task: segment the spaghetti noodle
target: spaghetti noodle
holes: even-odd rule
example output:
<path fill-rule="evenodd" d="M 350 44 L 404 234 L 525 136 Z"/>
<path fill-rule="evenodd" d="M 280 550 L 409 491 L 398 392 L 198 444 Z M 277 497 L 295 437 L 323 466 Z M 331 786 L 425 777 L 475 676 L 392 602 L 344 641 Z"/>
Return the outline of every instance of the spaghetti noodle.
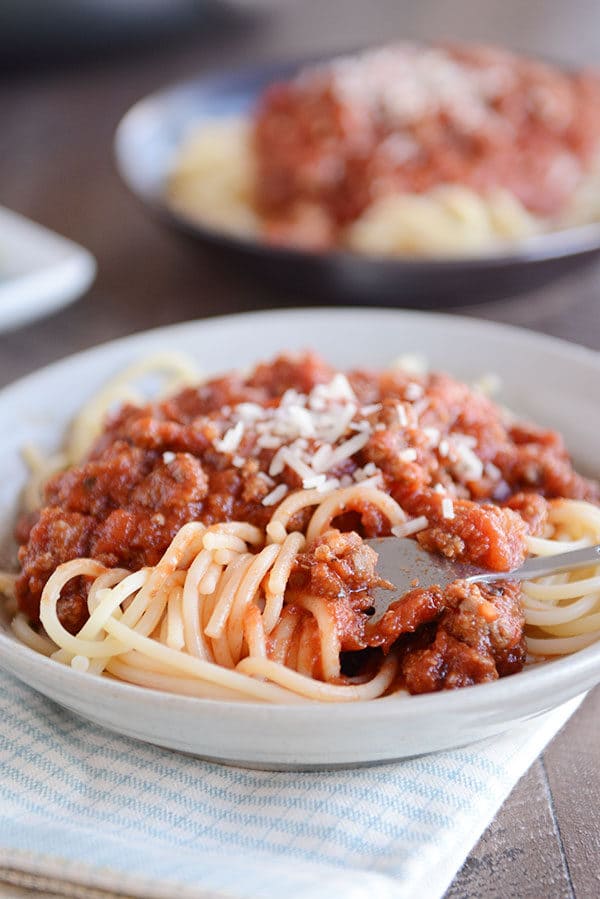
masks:
<path fill-rule="evenodd" d="M 189 379 L 189 365 L 163 357 L 132 369 L 82 411 L 61 462 L 66 471 L 49 478 L 43 507 L 21 546 L 21 575 L 0 574 L 0 591 L 19 604 L 12 626 L 18 639 L 76 670 L 190 696 L 272 702 L 369 700 L 403 688 L 415 693 L 482 682 L 521 670 L 527 649 L 531 656 L 546 657 L 576 651 L 600 637 L 600 567 L 498 589 L 455 583 L 445 590 L 417 588 L 402 598 L 390 593 L 390 609 L 379 623 L 370 623 L 370 594 L 377 585 L 376 555 L 362 538 L 380 534 L 413 535 L 425 548 L 501 570 L 515 565 L 528 554 L 545 555 L 600 542 L 598 487 L 574 474 L 557 436 L 511 421 L 490 400 L 445 376 L 410 373 L 400 368 L 378 373 L 354 372 L 345 377 L 312 356 L 282 357 L 243 376 L 234 374 L 193 387 L 148 406 L 111 407 L 131 394 L 131 382 L 156 366 Z"/>

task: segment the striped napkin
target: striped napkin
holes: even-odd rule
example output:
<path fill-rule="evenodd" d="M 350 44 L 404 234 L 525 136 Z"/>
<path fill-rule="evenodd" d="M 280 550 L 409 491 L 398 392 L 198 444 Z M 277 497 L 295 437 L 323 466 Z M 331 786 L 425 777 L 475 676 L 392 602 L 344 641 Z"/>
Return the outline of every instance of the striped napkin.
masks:
<path fill-rule="evenodd" d="M 469 747 L 377 767 L 314 773 L 271 773 L 224 767 L 121 738 L 84 722 L 0 671 L 0 880 L 66 896 L 98 896 L 98 890 L 143 897 L 223 899 L 332 899 L 402 899 L 416 896 L 441 897 L 469 852 L 515 783 L 579 704 L 580 698 L 500 736 Z"/>

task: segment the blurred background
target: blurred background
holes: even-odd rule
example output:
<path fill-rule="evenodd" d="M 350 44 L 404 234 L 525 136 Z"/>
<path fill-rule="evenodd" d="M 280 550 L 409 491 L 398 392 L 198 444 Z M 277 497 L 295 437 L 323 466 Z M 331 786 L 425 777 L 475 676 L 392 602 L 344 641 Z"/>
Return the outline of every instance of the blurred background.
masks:
<path fill-rule="evenodd" d="M 355 44 L 381 41 L 396 37 L 438 38 L 445 37 L 492 41 L 530 52 L 549 53 L 573 63 L 597 59 L 600 8 L 596 0 L 575 0 L 567 4 L 554 0 L 396 0 L 371 0 L 367 3 L 352 0 L 164 0 L 2 0 L 0 44 L 4 63 L 35 64 L 42 55 L 47 61 L 78 57 L 93 50 L 98 54 L 186 35 L 195 42 L 208 30 L 212 35 L 201 51 L 204 58 L 218 62 L 220 51 L 234 52 L 239 61 L 257 59 L 257 48 L 262 48 L 266 39 L 278 53 L 328 50 Z M 243 24 L 242 33 L 237 35 L 238 51 L 233 51 L 231 32 Z M 220 31 L 224 44 L 214 42 L 214 31 Z M 248 31 L 254 27 L 260 34 L 251 39 Z"/>
<path fill-rule="evenodd" d="M 600 56 L 600 2 L 594 0 L 431 0 L 259 0 L 2 0 L 0 7 L 0 111 L 0 202 L 86 246 L 98 259 L 98 280 L 82 300 L 53 318 L 0 337 L 0 383 L 4 383 L 35 366 L 88 345 L 148 327 L 206 315 L 314 301 L 312 297 L 291 297 L 248 279 L 235 266 L 219 267 L 210 253 L 158 224 L 127 191 L 115 172 L 112 153 L 113 132 L 120 118 L 136 100 L 170 83 L 207 72 L 402 38 L 464 38 L 493 42 L 574 64 L 598 63 Z M 599 340 L 596 305 L 591 299 L 598 291 L 597 267 L 578 274 L 572 288 L 563 284 L 535 295 L 468 309 L 471 313 L 522 324 L 595 346 Z"/>

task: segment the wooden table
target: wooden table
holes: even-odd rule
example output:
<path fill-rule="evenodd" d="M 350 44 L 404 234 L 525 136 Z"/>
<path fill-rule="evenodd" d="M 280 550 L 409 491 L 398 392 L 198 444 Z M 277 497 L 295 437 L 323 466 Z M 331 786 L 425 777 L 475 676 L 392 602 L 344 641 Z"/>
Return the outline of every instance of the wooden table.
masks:
<path fill-rule="evenodd" d="M 220 269 L 208 255 L 151 221 L 118 181 L 111 159 L 112 134 L 119 118 L 133 101 L 164 84 L 203 70 L 400 36 L 435 36 L 441 34 L 495 40 L 572 59 L 594 61 L 600 54 L 600 6 L 593 0 L 521 4 L 518 0 L 484 4 L 477 0 L 438 3 L 430 0 L 411 5 L 391 0 L 366 4 L 288 0 L 274 15 L 205 36 L 188 35 L 178 43 L 82 63 L 4 74 L 0 83 L 0 202 L 84 244 L 95 254 L 100 268 L 95 285 L 79 303 L 47 320 L 0 337 L 0 385 L 64 355 L 138 330 L 206 315 L 285 305 L 290 298 L 245 280 L 237 271 Z M 600 895 L 600 775 L 598 770 L 600 734 L 600 693 L 597 689 L 522 780 L 461 870 L 448 894 L 453 899 L 507 897 L 556 899 L 574 896 L 580 899 Z M 460 312 L 522 325 L 600 349 L 600 271 L 595 268 L 534 295 Z"/>

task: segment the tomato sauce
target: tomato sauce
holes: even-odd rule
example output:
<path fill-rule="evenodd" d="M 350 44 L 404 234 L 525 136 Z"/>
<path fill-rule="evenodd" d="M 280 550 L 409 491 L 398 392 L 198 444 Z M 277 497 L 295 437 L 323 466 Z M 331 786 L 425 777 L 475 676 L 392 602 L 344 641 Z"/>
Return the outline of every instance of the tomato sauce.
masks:
<path fill-rule="evenodd" d="M 187 522 L 248 521 L 264 528 L 278 505 L 263 502 L 280 483 L 292 491 L 302 487 L 302 477 L 287 463 L 275 475 L 273 465 L 278 448 L 272 439 L 286 405 L 314 402 L 341 377 L 319 357 L 309 353 L 279 357 L 245 375 L 233 373 L 187 389 L 172 398 L 142 407 L 125 406 L 112 415 L 87 460 L 52 477 L 46 485 L 44 505 L 34 517 L 24 517 L 18 528 L 21 570 L 17 585 L 19 607 L 37 622 L 42 588 L 58 564 L 79 557 L 92 557 L 109 567 L 137 568 L 156 564 L 179 529 Z M 361 449 L 336 463 L 330 473 L 343 485 L 377 473 L 378 484 L 411 515 L 428 519 L 416 537 L 427 550 L 492 569 L 508 570 L 524 560 L 526 534 L 542 532 L 549 497 L 570 497 L 599 502 L 600 486 L 576 474 L 558 434 L 511 420 L 487 397 L 441 373 L 417 377 L 397 367 L 388 371 L 351 371 L 343 381 L 349 417 L 336 444 L 361 430 L 366 435 Z M 447 589 L 417 590 L 393 606 L 377 625 L 369 625 L 370 592 L 377 584 L 376 555 L 360 538 L 390 534 L 389 521 L 366 500 L 358 509 L 333 521 L 333 529 L 298 557 L 289 584 L 289 607 L 298 591 L 324 597 L 334 611 L 343 652 L 385 652 L 401 646 L 405 681 L 413 692 L 453 686 L 510 673 L 524 663 L 523 622 L 516 590 L 467 587 L 458 583 Z M 85 584 L 74 584 L 59 598 L 59 618 L 74 633 L 87 619 Z M 236 445 L 228 448 L 234 422 L 243 413 L 249 419 Z M 316 438 L 301 438 L 305 458 L 320 450 Z M 311 511 L 303 509 L 290 524 L 305 529 Z M 256 422 L 256 416 L 271 427 L 267 437 Z"/>

